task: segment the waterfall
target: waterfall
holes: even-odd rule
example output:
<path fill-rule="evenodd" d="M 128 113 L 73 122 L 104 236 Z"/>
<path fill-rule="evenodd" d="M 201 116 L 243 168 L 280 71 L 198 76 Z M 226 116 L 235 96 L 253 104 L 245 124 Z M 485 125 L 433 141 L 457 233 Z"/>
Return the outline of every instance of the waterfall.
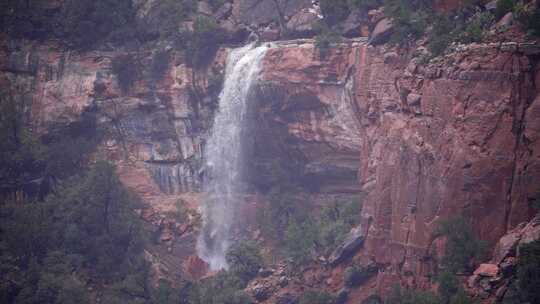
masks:
<path fill-rule="evenodd" d="M 266 45 L 258 46 L 251 44 L 234 50 L 228 56 L 223 89 L 219 97 L 219 109 L 215 115 L 212 130 L 205 148 L 205 180 L 203 184 L 203 190 L 208 196 L 201 206 L 203 221 L 202 229 L 197 242 L 198 255 L 209 264 L 212 270 L 227 269 L 228 267 L 225 257 L 226 252 L 231 242 L 231 228 L 239 202 L 239 195 L 242 191 L 242 186 L 244 179 L 243 173 L 245 160 L 244 154 L 245 148 L 242 143 L 245 137 L 246 128 L 248 121 L 248 105 L 251 88 L 256 81 L 260 71 L 261 62 L 268 48 Z"/>

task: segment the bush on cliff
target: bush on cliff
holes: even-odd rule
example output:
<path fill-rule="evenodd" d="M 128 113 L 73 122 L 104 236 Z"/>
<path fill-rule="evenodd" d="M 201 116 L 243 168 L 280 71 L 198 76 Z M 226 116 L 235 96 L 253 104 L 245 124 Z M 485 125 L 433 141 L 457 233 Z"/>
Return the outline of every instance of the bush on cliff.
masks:
<path fill-rule="evenodd" d="M 391 42 L 396 44 L 405 45 L 410 43 L 415 40 L 419 39 L 425 32 L 428 25 L 428 18 L 433 15 L 431 8 L 431 1 L 423 0 L 415 0 L 411 1 L 407 0 L 386 0 L 384 3 L 384 11 L 387 16 L 391 18 L 394 26 L 394 30 L 391 37 Z"/>
<path fill-rule="evenodd" d="M 262 266 L 262 259 L 259 252 L 257 245 L 251 242 L 241 242 L 231 247 L 226 254 L 226 259 L 230 267 L 229 271 L 234 275 L 246 283 L 252 279 L 257 276 L 259 270 Z"/>
<path fill-rule="evenodd" d="M 204 16 L 198 16 L 195 20 L 193 26 L 193 31 L 186 30 L 182 31 L 177 39 L 177 46 L 185 51 L 186 61 L 193 67 L 201 67 L 209 63 L 222 43 L 226 40 L 226 34 L 224 30 L 220 28 L 216 21 L 213 18 Z"/>
<path fill-rule="evenodd" d="M 530 303 L 540 303 L 540 288 L 539 290 L 540 282 L 540 239 L 533 242 L 519 247 L 519 252 L 517 269 L 518 289 L 521 296 L 524 300 Z"/>
<path fill-rule="evenodd" d="M 205 279 L 190 286 L 186 289 L 187 295 L 186 304 L 252 304 L 253 302 L 248 295 L 245 294 L 242 290 L 244 283 L 235 276 L 228 272 L 222 271 L 210 278 Z"/>
<path fill-rule="evenodd" d="M 327 251 L 331 251 L 343 242 L 347 234 L 352 228 L 360 223 L 360 213 L 362 209 L 362 204 L 360 199 L 352 199 L 348 201 L 342 201 L 331 203 L 322 209 L 317 221 L 318 233 L 318 243 Z"/>
<path fill-rule="evenodd" d="M 470 272 L 475 262 L 477 262 L 484 255 L 486 246 L 485 242 L 478 239 L 475 235 L 471 226 L 467 223 L 463 217 L 454 217 L 441 222 L 435 233 L 435 237 L 446 237 L 446 244 L 445 253 L 442 259 L 442 264 L 446 270 L 452 273 L 465 272 Z"/>
<path fill-rule="evenodd" d="M 304 264 L 311 260 L 317 244 L 318 234 L 317 228 L 315 222 L 310 217 L 301 221 L 294 218 L 292 218 L 289 223 L 286 230 L 284 244 L 286 256 L 291 259 L 294 265 L 299 266 Z"/>

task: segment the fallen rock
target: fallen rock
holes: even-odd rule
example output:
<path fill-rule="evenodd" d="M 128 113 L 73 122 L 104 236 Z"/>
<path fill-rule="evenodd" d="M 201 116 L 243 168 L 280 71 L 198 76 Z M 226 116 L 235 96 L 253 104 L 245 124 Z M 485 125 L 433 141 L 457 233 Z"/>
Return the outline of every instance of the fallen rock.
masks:
<path fill-rule="evenodd" d="M 363 245 L 365 238 L 361 230 L 361 227 L 356 227 L 351 230 L 343 242 L 331 255 L 329 259 L 329 263 L 334 266 L 338 264 L 344 260 L 350 257 Z"/>
<path fill-rule="evenodd" d="M 497 276 L 499 272 L 499 268 L 497 265 L 493 264 L 480 264 L 480 266 L 474 271 L 474 275 L 485 277 L 491 277 L 489 278 L 495 277 Z"/>
<path fill-rule="evenodd" d="M 376 25 L 373 31 L 372 31 L 369 43 L 373 45 L 383 44 L 387 42 L 388 41 L 393 30 L 393 25 L 391 19 L 387 18 L 382 18 Z"/>

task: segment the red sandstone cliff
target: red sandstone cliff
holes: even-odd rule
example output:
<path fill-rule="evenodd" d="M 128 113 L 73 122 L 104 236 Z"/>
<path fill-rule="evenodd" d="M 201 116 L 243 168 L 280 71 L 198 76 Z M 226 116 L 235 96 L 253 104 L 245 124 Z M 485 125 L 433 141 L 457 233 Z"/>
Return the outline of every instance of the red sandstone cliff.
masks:
<path fill-rule="evenodd" d="M 263 163 L 273 158 L 297 163 L 295 176 L 311 196 L 367 194 L 362 213 L 362 232 L 367 238 L 354 259 L 380 264 L 379 273 L 353 299 L 361 299 L 374 290 L 384 293 L 391 283 L 400 280 L 414 286 L 428 288 L 427 276 L 436 265 L 429 257 L 440 243 L 430 236 L 440 220 L 456 214 L 465 215 L 480 237 L 493 243 L 533 215 L 527 201 L 537 193 L 540 174 L 540 70 L 538 64 L 539 46 L 525 43 L 482 44 L 456 48 L 447 56 L 429 64 L 419 64 L 418 59 L 387 46 L 373 47 L 359 39 L 341 43 L 323 61 L 317 54 L 311 40 L 278 43 L 267 53 L 255 102 L 261 120 L 253 135 L 260 145 L 254 152 L 255 159 Z M 175 51 L 163 79 L 156 82 L 142 77 L 129 93 L 122 93 L 111 69 L 111 58 L 124 54 L 118 51 L 67 52 L 54 45 L 3 40 L 0 64 L 2 85 L 8 86 L 30 105 L 33 124 L 42 131 L 52 122 L 76 120 L 86 107 L 95 103 L 100 111 L 101 123 L 110 131 L 95 157 L 117 162 L 122 181 L 145 199 L 148 207 L 140 211 L 149 228 L 159 234 L 159 244 L 148 250 L 149 258 L 164 276 L 173 276 L 184 270 L 196 277 L 202 276 L 192 265 L 201 262 L 193 258 L 197 219 L 194 215 L 188 223 L 177 223 L 169 216 L 179 198 L 196 210 L 199 191 L 202 148 L 215 107 L 216 92 L 212 92 L 212 76 L 223 74 L 226 49 L 222 49 L 208 68 L 194 73 Z M 341 265 L 331 269 L 307 271 L 306 279 L 323 288 L 340 289 Z M 133 52 L 144 65 L 149 62 L 153 50 Z M 264 184 L 265 176 L 254 176 L 255 183 Z"/>

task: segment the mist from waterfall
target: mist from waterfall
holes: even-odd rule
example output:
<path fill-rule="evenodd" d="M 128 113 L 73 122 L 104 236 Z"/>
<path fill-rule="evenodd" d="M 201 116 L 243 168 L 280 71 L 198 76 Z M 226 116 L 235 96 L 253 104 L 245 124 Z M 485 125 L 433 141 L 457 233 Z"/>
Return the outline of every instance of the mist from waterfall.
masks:
<path fill-rule="evenodd" d="M 268 48 L 267 45 L 256 46 L 255 44 L 250 44 L 232 51 L 228 56 L 223 89 L 219 97 L 219 108 L 214 118 L 213 126 L 205 150 L 205 180 L 202 188 L 208 197 L 201 206 L 203 221 L 202 229 L 197 242 L 198 255 L 209 264 L 212 270 L 227 269 L 228 265 L 225 258 L 226 252 L 231 244 L 231 229 L 239 202 L 239 195 L 242 191 L 243 174 L 245 163 L 243 139 L 248 120 L 248 106 L 251 89 L 257 80 L 261 67 L 261 62 Z"/>

